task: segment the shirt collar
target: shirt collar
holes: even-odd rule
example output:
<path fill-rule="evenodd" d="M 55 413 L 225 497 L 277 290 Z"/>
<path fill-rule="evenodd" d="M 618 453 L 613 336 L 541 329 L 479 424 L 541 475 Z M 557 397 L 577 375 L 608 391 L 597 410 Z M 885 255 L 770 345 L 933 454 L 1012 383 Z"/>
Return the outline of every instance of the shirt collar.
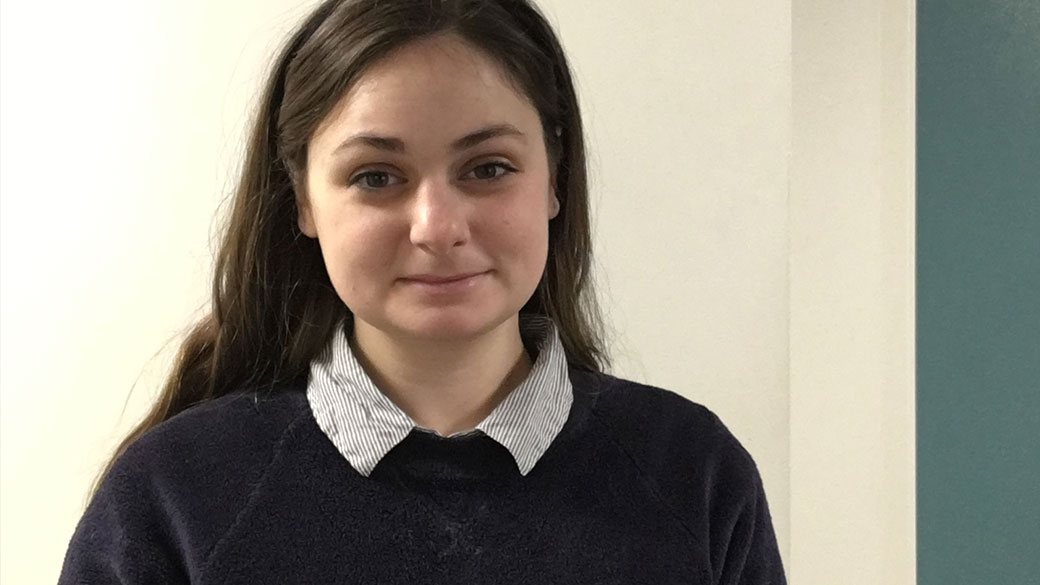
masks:
<path fill-rule="evenodd" d="M 420 426 L 378 389 L 363 369 L 350 348 L 345 325 L 341 324 L 322 353 L 311 362 L 307 398 L 318 425 L 340 452 L 357 471 L 367 477 L 383 457 L 414 429 L 435 433 Z M 538 355 L 528 376 L 474 429 L 453 433 L 450 438 L 482 432 L 504 446 L 512 455 L 521 474 L 526 476 L 546 451 L 566 422 L 574 398 L 565 355 L 555 324 L 548 317 L 521 313 L 519 322 L 521 336 L 528 347 L 537 347 Z"/>

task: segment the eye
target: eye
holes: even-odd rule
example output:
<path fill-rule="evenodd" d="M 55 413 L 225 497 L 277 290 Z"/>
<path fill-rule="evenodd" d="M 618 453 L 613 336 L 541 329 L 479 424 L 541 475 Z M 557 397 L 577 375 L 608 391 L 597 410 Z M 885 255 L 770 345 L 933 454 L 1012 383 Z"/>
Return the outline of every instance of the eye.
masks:
<path fill-rule="evenodd" d="M 482 164 L 475 167 L 467 176 L 472 175 L 475 179 L 487 181 L 493 181 L 499 179 L 508 174 L 514 173 L 518 170 L 503 162 L 496 161 Z"/>
<path fill-rule="evenodd" d="M 349 185 L 359 185 L 362 189 L 375 190 L 382 189 L 391 185 L 391 180 L 397 178 L 389 172 L 383 171 L 366 171 L 354 175 L 349 181 Z"/>

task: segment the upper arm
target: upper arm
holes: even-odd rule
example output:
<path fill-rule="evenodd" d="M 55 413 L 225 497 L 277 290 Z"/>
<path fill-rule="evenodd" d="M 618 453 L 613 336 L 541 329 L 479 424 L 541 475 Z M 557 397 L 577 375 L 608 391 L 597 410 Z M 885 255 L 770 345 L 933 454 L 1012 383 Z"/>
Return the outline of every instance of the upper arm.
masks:
<path fill-rule="evenodd" d="M 80 520 L 69 543 L 59 580 L 59 585 L 87 584 L 108 585 L 127 585 L 161 583 L 189 583 L 173 537 L 171 524 L 161 511 L 156 498 L 160 498 L 146 476 L 128 468 L 130 463 L 123 456 L 113 467 L 104 479 Z"/>
<path fill-rule="evenodd" d="M 726 431 L 727 443 L 719 452 L 713 481 L 709 523 L 712 547 L 712 562 L 715 582 L 721 585 L 786 585 L 786 579 L 780 556 L 764 487 L 756 465 L 748 452 Z"/>

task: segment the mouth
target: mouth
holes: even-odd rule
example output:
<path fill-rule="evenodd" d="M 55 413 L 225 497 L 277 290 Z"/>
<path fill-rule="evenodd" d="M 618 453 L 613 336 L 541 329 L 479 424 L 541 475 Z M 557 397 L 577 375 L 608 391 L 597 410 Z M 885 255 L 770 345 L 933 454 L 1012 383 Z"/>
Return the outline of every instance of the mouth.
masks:
<path fill-rule="evenodd" d="M 450 275 L 417 275 L 402 279 L 404 285 L 421 294 L 433 296 L 440 298 L 464 295 L 475 289 L 490 271 Z"/>
<path fill-rule="evenodd" d="M 407 282 L 411 282 L 423 284 L 435 285 L 455 283 L 467 280 L 486 273 L 487 271 L 463 273 L 452 275 L 426 275 L 428 274 L 410 276 L 403 279 Z"/>

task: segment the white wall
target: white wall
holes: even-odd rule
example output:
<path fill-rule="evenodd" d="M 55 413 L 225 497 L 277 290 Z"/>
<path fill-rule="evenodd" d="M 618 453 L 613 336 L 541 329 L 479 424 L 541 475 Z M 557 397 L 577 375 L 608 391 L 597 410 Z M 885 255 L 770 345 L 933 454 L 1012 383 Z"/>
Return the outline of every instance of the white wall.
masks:
<path fill-rule="evenodd" d="M 304 11 L 283 0 L 148 2 L 137 0 L 5 2 L 0 17 L 2 115 L 0 141 L 0 270 L 0 360 L 0 480 L 0 583 L 54 583 L 89 485 L 102 462 L 145 410 L 169 365 L 179 334 L 209 296 L 210 231 L 218 205 L 231 190 L 244 120 L 263 65 L 278 39 Z"/>
<path fill-rule="evenodd" d="M 913 2 L 886 0 L 886 10 L 811 2 L 646 2 L 638 12 L 621 0 L 542 0 L 570 55 L 587 120 L 600 287 L 614 332 L 612 347 L 618 374 L 675 390 L 715 410 L 754 456 L 763 475 L 784 560 L 797 583 L 905 582 L 913 539 L 890 531 L 912 527 L 912 392 L 905 349 L 910 342 L 907 219 L 912 194 L 904 180 L 913 149 L 906 132 L 912 84 L 905 85 L 912 28 L 899 8 Z M 240 0 L 151 3 L 132 0 L 42 4 L 5 2 L 1 5 L 0 280 L 0 481 L 0 582 L 54 582 L 95 470 L 155 394 L 183 329 L 208 298 L 211 221 L 232 185 L 244 126 L 263 69 L 281 38 L 313 2 Z M 876 323 L 869 336 L 835 347 L 844 334 L 822 325 Z M 814 137 L 851 120 L 840 148 Z M 826 119 L 814 114 L 829 100 L 855 104 Z M 856 162 L 851 175 L 827 172 L 873 154 L 880 166 Z M 856 573 L 870 562 L 895 563 L 889 573 Z M 847 251 L 871 270 L 851 272 L 842 260 Z M 827 212 L 840 216 L 841 230 L 830 229 Z M 888 464 L 897 470 L 862 484 Z M 824 68 L 804 67 L 831 54 Z M 866 574 L 900 577 L 869 581 Z M 863 423 L 860 412 L 881 416 Z"/>
<path fill-rule="evenodd" d="M 576 75 L 588 130 L 601 294 L 616 335 L 613 351 L 617 374 L 677 391 L 715 411 L 752 454 L 761 470 L 782 553 L 789 547 L 788 472 L 787 188 L 790 142 L 790 6 L 780 2 L 655 2 L 655 9 L 633 10 L 631 1 L 586 2 L 559 0 L 542 4 L 556 23 Z"/>
<path fill-rule="evenodd" d="M 793 140 L 790 200 L 790 497 L 790 578 L 793 583 L 906 584 L 916 581 L 914 331 L 914 169 L 915 1 L 885 0 L 878 2 L 837 2 L 822 0 L 793 0 Z"/>

